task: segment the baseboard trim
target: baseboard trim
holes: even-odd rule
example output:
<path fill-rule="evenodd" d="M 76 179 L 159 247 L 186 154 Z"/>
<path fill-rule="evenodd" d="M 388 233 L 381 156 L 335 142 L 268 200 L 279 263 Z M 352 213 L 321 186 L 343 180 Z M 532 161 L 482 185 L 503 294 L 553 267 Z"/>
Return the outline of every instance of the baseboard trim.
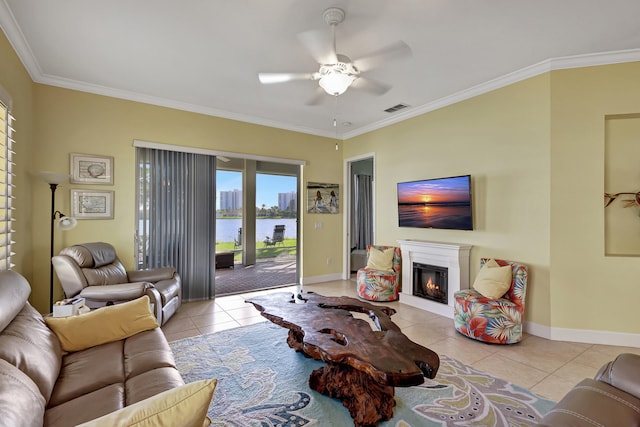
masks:
<path fill-rule="evenodd" d="M 525 321 L 523 327 L 524 332 L 532 335 L 551 340 L 551 328 L 548 326 Z"/>
<path fill-rule="evenodd" d="M 335 273 L 333 274 L 318 276 L 307 277 L 301 278 L 301 282 L 303 286 L 308 284 L 312 284 L 332 281 L 336 281 L 343 280 L 343 276 L 342 273 Z"/>
<path fill-rule="evenodd" d="M 620 346 L 640 348 L 640 334 L 625 333 L 609 331 L 591 330 L 575 329 L 551 327 L 530 322 L 525 322 L 524 327 L 524 331 L 532 335 L 556 341 L 578 342 L 581 343 L 605 345 Z"/>

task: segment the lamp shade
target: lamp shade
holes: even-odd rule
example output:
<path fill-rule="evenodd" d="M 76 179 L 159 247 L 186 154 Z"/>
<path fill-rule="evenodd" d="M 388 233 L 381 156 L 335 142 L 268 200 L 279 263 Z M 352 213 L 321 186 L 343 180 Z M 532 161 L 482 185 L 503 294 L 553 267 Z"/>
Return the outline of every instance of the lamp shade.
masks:
<path fill-rule="evenodd" d="M 61 184 L 67 180 L 68 178 L 69 180 L 70 175 L 47 171 L 42 171 L 38 173 L 48 184 Z"/>
<path fill-rule="evenodd" d="M 77 226 L 77 219 L 76 219 L 72 217 L 62 216 L 58 220 L 56 225 L 58 229 L 65 231 L 71 230 Z"/>
<path fill-rule="evenodd" d="M 336 96 L 344 93 L 355 79 L 355 77 L 351 75 L 342 73 L 340 72 L 332 71 L 322 77 L 321 77 L 319 81 L 319 85 L 324 89 L 327 94 Z"/>

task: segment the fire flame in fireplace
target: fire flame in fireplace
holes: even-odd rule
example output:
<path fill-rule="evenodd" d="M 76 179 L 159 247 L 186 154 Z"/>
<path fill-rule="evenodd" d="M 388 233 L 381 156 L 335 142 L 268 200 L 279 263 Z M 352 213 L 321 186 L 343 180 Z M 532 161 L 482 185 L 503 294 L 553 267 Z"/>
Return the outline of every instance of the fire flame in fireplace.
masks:
<path fill-rule="evenodd" d="M 432 290 L 437 290 L 439 289 L 439 285 L 433 283 L 432 279 L 430 276 L 426 284 L 426 288 L 429 290 L 434 291 Z"/>

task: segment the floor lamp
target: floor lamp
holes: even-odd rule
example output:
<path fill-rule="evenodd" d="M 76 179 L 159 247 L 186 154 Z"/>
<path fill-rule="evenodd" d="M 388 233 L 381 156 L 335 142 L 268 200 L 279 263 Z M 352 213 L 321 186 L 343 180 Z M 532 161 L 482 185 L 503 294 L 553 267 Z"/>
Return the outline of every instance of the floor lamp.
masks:
<path fill-rule="evenodd" d="M 49 301 L 49 307 L 51 312 L 53 310 L 54 272 L 52 261 L 54 254 L 54 245 L 55 229 L 56 227 L 64 231 L 73 229 L 77 224 L 77 220 L 74 218 L 65 216 L 63 213 L 55 209 L 55 192 L 58 186 L 64 182 L 69 178 L 70 175 L 44 171 L 39 173 L 42 178 L 49 184 L 51 191 L 50 242 L 50 256 L 49 260 L 50 266 L 50 278 Z"/>

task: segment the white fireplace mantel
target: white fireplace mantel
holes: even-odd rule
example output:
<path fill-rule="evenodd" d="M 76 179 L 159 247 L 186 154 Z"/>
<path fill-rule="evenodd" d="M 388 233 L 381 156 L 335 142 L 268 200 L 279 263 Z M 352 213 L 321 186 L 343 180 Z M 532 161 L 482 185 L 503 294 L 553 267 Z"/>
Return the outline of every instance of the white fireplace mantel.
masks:
<path fill-rule="evenodd" d="M 472 246 L 470 245 L 412 240 L 399 240 L 402 257 L 402 290 L 400 294 L 400 302 L 425 310 L 453 318 L 454 292 L 469 288 L 469 256 Z M 448 279 L 447 304 L 440 303 L 413 295 L 413 263 L 419 263 L 448 268 Z"/>

